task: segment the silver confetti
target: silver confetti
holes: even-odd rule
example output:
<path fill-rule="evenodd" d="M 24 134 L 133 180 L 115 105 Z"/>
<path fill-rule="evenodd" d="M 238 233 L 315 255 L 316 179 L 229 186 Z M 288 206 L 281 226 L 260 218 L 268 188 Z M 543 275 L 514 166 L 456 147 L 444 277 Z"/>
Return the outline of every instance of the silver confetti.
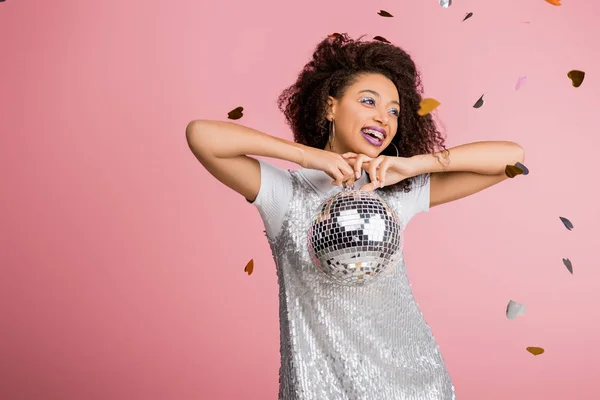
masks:
<path fill-rule="evenodd" d="M 525 306 L 512 300 L 510 300 L 507 306 L 506 310 L 506 314 L 507 318 L 513 320 L 520 316 L 524 315 L 526 310 Z"/>
<path fill-rule="evenodd" d="M 439 0 L 439 4 L 444 8 L 447 8 L 452 5 L 452 0 Z"/>
<path fill-rule="evenodd" d="M 311 258 L 316 266 L 335 282 L 347 285 L 363 284 L 375 278 L 391 266 L 395 265 L 401 255 L 403 242 L 403 227 L 398 217 L 384 201 L 375 193 L 347 188 L 329 198 L 321 205 L 310 226 L 308 234 L 308 245 Z"/>

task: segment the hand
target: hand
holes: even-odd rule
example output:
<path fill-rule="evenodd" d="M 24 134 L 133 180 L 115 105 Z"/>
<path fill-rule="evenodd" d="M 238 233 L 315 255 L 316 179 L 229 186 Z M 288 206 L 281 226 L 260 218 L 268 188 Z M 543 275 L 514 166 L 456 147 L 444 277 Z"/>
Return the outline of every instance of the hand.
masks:
<path fill-rule="evenodd" d="M 300 165 L 305 168 L 319 170 L 328 174 L 333 180 L 331 185 L 340 186 L 344 184 L 349 186 L 353 185 L 355 180 L 354 172 L 350 164 L 339 154 L 332 152 L 310 147 L 306 147 L 304 150 L 302 160 Z"/>
<path fill-rule="evenodd" d="M 356 179 L 360 178 L 363 169 L 367 171 L 372 182 L 363 186 L 359 190 L 372 191 L 378 188 L 395 184 L 403 180 L 418 175 L 417 170 L 410 158 L 399 157 L 381 156 L 374 158 L 369 157 L 363 154 L 350 153 L 346 153 L 341 156 L 347 160 L 354 170 Z"/>

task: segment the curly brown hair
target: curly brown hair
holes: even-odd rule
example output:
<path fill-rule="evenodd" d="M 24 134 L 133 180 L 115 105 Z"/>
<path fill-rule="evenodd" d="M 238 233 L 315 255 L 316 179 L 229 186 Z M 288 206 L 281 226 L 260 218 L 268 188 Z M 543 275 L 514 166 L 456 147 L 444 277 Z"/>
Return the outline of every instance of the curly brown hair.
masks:
<path fill-rule="evenodd" d="M 318 44 L 309 63 L 305 65 L 294 84 L 283 91 L 279 97 L 278 104 L 293 132 L 295 142 L 317 148 L 323 149 L 328 141 L 327 100 L 329 95 L 339 100 L 348 88 L 363 73 L 378 73 L 385 76 L 393 82 L 398 90 L 401 105 L 397 133 L 394 138 L 394 143 L 398 148 L 400 157 L 405 157 L 445 150 L 445 140 L 430 114 L 423 116 L 417 115 L 422 97 L 423 89 L 419 72 L 409 54 L 397 46 L 377 40 L 369 41 L 353 40 L 346 34 L 335 33 L 329 36 Z M 411 191 L 412 178 L 398 183 L 405 192 Z M 396 155 L 392 145 L 382 154 Z"/>

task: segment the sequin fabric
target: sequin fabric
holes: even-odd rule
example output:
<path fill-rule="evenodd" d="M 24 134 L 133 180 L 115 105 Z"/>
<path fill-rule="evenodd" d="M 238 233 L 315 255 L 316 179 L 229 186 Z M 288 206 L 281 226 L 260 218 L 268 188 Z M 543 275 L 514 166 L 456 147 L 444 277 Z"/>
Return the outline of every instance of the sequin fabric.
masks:
<path fill-rule="evenodd" d="M 455 400 L 454 388 L 435 340 L 414 298 L 402 256 L 391 271 L 366 285 L 348 286 L 333 282 L 321 273 L 312 262 L 308 250 L 307 234 L 313 215 L 325 198 L 318 194 L 298 171 L 290 171 L 294 194 L 285 216 L 282 229 L 274 239 L 269 241 L 277 269 L 280 305 L 280 343 L 281 363 L 279 375 L 279 400 Z M 395 188 L 389 187 L 377 192 L 399 216 L 402 212 L 402 203 L 395 194 Z"/>

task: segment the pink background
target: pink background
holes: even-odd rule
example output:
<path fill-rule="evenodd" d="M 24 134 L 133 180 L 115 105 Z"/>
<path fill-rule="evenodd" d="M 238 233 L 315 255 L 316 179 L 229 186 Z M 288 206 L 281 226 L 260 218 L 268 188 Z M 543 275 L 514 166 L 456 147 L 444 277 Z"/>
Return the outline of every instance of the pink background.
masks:
<path fill-rule="evenodd" d="M 414 219 L 407 231 L 407 263 L 416 296 L 445 356 L 459 399 L 600 399 L 600 349 L 596 346 L 600 332 L 598 171 L 600 141 L 597 118 L 600 65 L 600 3 L 564 0 L 559 8 L 540 0 L 457 1 L 447 10 L 434 1 L 325 1 L 154 1 L 8 0 L 0 5 L 0 171 L 2 182 L 0 210 L 0 399 L 276 399 L 279 361 L 278 301 L 275 268 L 257 211 L 210 176 L 195 159 L 185 143 L 185 126 L 191 119 L 227 119 L 227 112 L 240 105 L 246 109 L 241 123 L 287 139 L 292 136 L 276 106 L 276 95 L 293 80 L 319 40 L 335 31 L 384 37 L 410 51 L 423 73 L 427 96 L 440 100 L 439 114 L 452 145 L 479 140 L 515 140 L 525 147 L 530 176 L 519 177 L 465 200 L 437 208 Z M 510 299 L 526 304 L 527 314 L 512 322 L 503 314 Z M 566 75 L 570 69 L 582 69 L 588 73 L 581 88 L 573 88 Z M 535 358 L 524 349 L 528 346 L 542 346 L 547 352 Z M 564 228 L 558 216 L 569 217 L 576 227 L 570 232 Z M 256 261 L 251 277 L 242 270 L 250 258 Z M 562 257 L 573 260 L 574 276 L 562 265 Z M 529 81 L 517 92 L 514 85 L 523 74 Z M 471 107 L 483 93 L 486 104 L 478 110 Z M 390 12 L 395 18 L 378 17 L 380 8 Z M 461 22 L 467 12 L 475 13 L 471 19 Z"/>

